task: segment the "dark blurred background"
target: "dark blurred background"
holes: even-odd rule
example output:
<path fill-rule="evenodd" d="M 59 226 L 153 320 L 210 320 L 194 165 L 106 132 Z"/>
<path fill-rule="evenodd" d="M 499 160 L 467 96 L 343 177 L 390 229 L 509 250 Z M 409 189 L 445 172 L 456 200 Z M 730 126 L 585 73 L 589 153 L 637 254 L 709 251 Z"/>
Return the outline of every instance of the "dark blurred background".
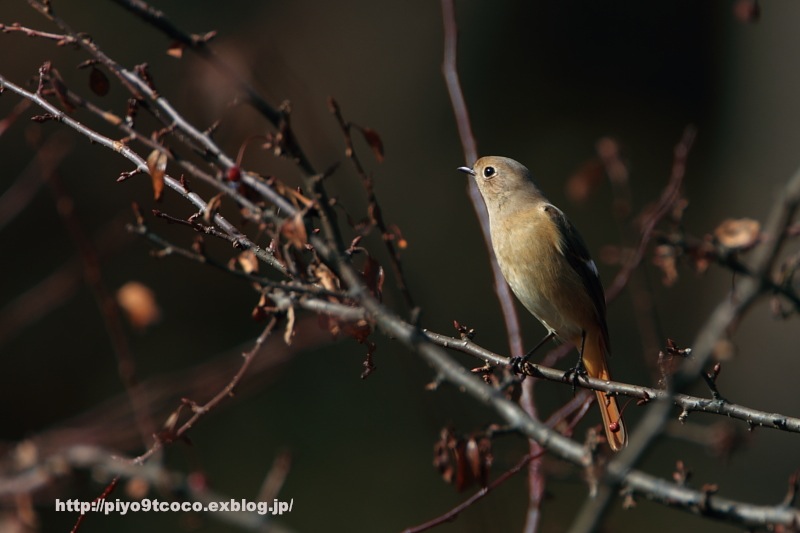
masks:
<path fill-rule="evenodd" d="M 595 156 L 596 141 L 606 135 L 618 140 L 629 168 L 634 212 L 656 199 L 670 173 L 673 147 L 689 123 L 699 131 L 686 176 L 686 231 L 701 237 L 727 217 L 764 219 L 780 187 L 799 164 L 800 72 L 797 68 L 799 5 L 788 0 L 768 3 L 757 23 L 743 23 L 733 2 L 683 2 L 456 2 L 460 30 L 459 69 L 481 154 L 508 155 L 527 164 L 552 202 L 566 210 L 595 253 L 620 241 L 607 182 L 582 204 L 569 201 L 566 181 Z M 356 145 L 375 180 L 386 220 L 398 224 L 409 244 L 402 259 L 426 328 L 451 334 L 453 319 L 478 329 L 477 342 L 503 354 L 508 349 L 479 229 L 456 166 L 465 164 L 441 73 L 442 19 L 439 2 L 275 2 L 154 1 L 180 28 L 197 33 L 218 30 L 213 45 L 274 104 L 290 99 L 296 133 L 317 169 L 345 162 L 327 183 L 352 213 L 364 212 L 364 192 L 344 157 L 342 138 L 325 102 L 333 95 L 351 120 L 379 131 L 386 149 L 386 161 L 378 165 L 363 142 Z M 167 466 L 204 475 L 211 488 L 231 497 L 254 499 L 276 455 L 288 450 L 293 462 L 280 498 L 294 498 L 294 509 L 280 521 L 294 530 L 392 531 L 423 522 L 447 511 L 476 489 L 458 495 L 431 466 L 433 444 L 446 423 L 467 434 L 500 418 L 449 386 L 432 393 L 423 388 L 434 377 L 427 365 L 398 345 L 378 336 L 375 374 L 359 380 L 366 348 L 349 339 L 331 344 L 309 319 L 295 343 L 305 348 L 245 380 L 243 390 L 190 431 L 192 445 L 175 444 L 164 452 Z M 131 163 L 58 125 L 29 123 L 33 108 L 0 137 L 0 191 L 9 189 L 36 155 L 32 143 L 54 141 L 70 149 L 58 171 L 85 234 L 98 241 L 103 281 L 112 292 L 133 279 L 155 290 L 162 320 L 143 332 L 127 331 L 141 381 L 158 380 L 166 391 L 183 391 L 197 366 L 212 362 L 220 384 L 185 393 L 203 403 L 228 380 L 263 326 L 250 318 L 258 297 L 245 282 L 176 258 L 152 259 L 147 243 L 125 235 L 132 200 L 148 210 L 154 206 L 148 179 L 140 176 L 118 185 L 115 180 Z M 20 214 L 0 227 L 0 357 L 1 438 L 7 445 L 67 428 L 92 426 L 96 443 L 114 441 L 113 413 L 125 406 L 123 390 L 102 317 L 75 264 L 77 253 L 45 185 Z M 246 107 L 225 111 L 229 89 L 190 52 L 179 61 L 165 54 L 170 40 L 110 2 L 56 2 L 53 7 L 75 30 L 88 32 L 105 52 L 129 68 L 146 61 L 161 93 L 201 128 L 224 115 L 216 139 L 233 155 L 245 139 L 269 130 L 265 120 Z M 716 483 L 726 497 L 771 505 L 783 500 L 788 476 L 798 467 L 797 436 L 774 431 L 755 431 L 737 453 L 722 458 L 703 444 L 706 427 L 726 421 L 695 413 L 652 451 L 641 468 L 668 479 L 680 459 L 693 471 L 692 484 Z M 718 381 L 723 395 L 736 403 L 789 415 L 799 414 L 797 328 L 772 318 L 765 301 L 751 311 L 733 338 L 736 349 Z M 677 285 L 665 289 L 648 256 L 644 280 L 651 285 L 658 334 L 689 346 L 709 313 L 730 287 L 731 275 L 714 267 L 701 277 L 682 265 Z M 81 52 L 17 34 L 0 35 L 0 73 L 19 84 L 28 82 L 44 60 L 51 60 L 70 88 L 123 115 L 127 93 L 113 81 L 108 97 L 91 95 Z M 652 385 L 654 353 L 644 353 L 630 296 L 624 293 L 609 309 L 615 379 Z M 517 531 L 525 521 L 525 476 L 517 476 L 440 531 Z M 551 460 L 540 532 L 564 531 L 588 491 L 580 472 Z M 737 530 L 643 501 L 632 511 L 615 506 L 607 531 Z M 235 531 L 208 515 L 143 514 L 123 517 L 89 516 L 81 532 L 143 530 Z M 53 497 L 93 499 L 105 486 L 84 470 L 35 499 L 41 531 L 68 531 L 76 517 L 52 511 Z M 243 160 L 245 167 L 299 184 L 294 167 L 252 148 Z M 0 21 L 57 32 L 21 0 L 6 0 L 0 8 Z M 496 441 L 493 477 L 511 467 L 527 449 L 524 440 L 508 435 Z M 572 397 L 567 387 L 540 383 L 536 397 L 544 416 Z M 192 214 L 185 202 L 168 191 L 159 208 L 178 217 Z M 187 245 L 193 237 L 190 231 L 150 221 L 159 232 Z M 526 345 L 536 343 L 544 331 L 531 317 L 523 316 Z M 392 279 L 387 279 L 385 301 L 406 314 Z M 8 115 L 20 99 L 8 91 L 0 99 L 0 118 Z M 285 351 L 279 337 L 259 358 L 277 357 Z M 575 434 L 579 440 L 598 418 L 593 409 Z M 617 268 L 600 262 L 601 274 L 608 284 Z M 142 452 L 134 435 L 119 451 Z M 642 409 L 631 405 L 626 414 L 634 427 Z M 226 260 L 231 251 L 214 244 L 211 252 Z M 478 366 L 473 359 L 456 355 L 465 365 Z M 91 123 L 93 118 L 78 110 L 76 117 Z M 108 136 L 119 133 L 95 123 Z"/>

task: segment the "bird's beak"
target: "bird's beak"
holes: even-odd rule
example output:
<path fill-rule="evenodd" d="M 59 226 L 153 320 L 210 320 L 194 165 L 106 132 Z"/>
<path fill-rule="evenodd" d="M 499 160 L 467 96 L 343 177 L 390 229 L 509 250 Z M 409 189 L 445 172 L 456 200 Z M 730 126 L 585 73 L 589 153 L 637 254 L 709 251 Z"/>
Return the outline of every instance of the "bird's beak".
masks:
<path fill-rule="evenodd" d="M 475 171 L 471 168 L 467 167 L 463 166 L 465 167 L 459 167 L 456 169 L 467 174 L 474 176 L 476 175 Z"/>

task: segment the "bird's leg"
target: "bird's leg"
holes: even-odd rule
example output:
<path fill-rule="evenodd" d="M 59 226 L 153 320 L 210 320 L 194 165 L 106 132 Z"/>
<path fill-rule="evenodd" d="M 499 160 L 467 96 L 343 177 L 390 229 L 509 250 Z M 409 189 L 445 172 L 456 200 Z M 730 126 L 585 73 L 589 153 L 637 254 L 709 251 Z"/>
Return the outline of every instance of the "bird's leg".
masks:
<path fill-rule="evenodd" d="M 583 362 L 583 356 L 586 338 L 586 333 L 584 330 L 582 333 L 581 343 L 578 360 L 576 365 L 566 371 L 563 377 L 563 381 L 569 381 L 572 383 L 573 393 L 574 395 L 579 377 L 587 377 L 587 372 Z"/>
<path fill-rule="evenodd" d="M 555 332 L 551 331 L 533 348 L 529 351 L 523 356 L 518 356 L 510 358 L 510 363 L 512 370 L 516 373 L 521 373 L 521 369 L 523 364 L 527 362 L 530 357 L 540 348 L 549 341 L 555 337 Z"/>

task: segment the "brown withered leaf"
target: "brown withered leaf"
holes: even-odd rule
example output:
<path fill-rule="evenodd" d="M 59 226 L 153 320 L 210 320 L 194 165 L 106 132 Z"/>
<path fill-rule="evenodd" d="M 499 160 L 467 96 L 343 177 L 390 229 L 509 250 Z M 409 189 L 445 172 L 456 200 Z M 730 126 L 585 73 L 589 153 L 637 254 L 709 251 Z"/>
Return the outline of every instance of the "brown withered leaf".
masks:
<path fill-rule="evenodd" d="M 342 324 L 344 332 L 358 342 L 362 344 L 366 342 L 369 336 L 372 332 L 372 326 L 366 320 L 362 319 L 355 322 L 346 322 Z"/>
<path fill-rule="evenodd" d="M 340 282 L 338 278 L 325 264 L 319 263 L 310 267 L 312 273 L 322 287 L 330 291 L 338 291 L 340 288 Z"/>
<path fill-rule="evenodd" d="M 338 338 L 338 336 L 341 332 L 341 325 L 339 321 L 335 318 L 328 315 L 318 314 L 317 317 L 319 327 L 324 330 L 328 330 L 331 334 L 334 339 Z"/>
<path fill-rule="evenodd" d="M 566 184 L 566 193 L 568 198 L 573 202 L 579 204 L 585 202 L 598 187 L 604 182 L 605 170 L 603 163 L 598 159 L 594 158 L 587 161 L 574 173 L 569 178 Z"/>
<path fill-rule="evenodd" d="M 69 95 L 69 92 L 60 75 L 56 69 L 52 68 L 50 72 L 51 77 L 50 81 L 57 97 L 65 111 L 72 112 L 75 110 L 75 106 Z"/>
<path fill-rule="evenodd" d="M 486 487 L 488 483 L 489 472 L 493 459 L 491 452 L 491 441 L 485 435 L 472 435 L 467 442 L 465 452 L 465 457 L 470 470 L 471 478 L 478 482 L 481 487 Z"/>
<path fill-rule="evenodd" d="M 676 260 L 673 247 L 666 245 L 659 245 L 654 249 L 653 263 L 663 272 L 662 283 L 666 286 L 671 286 L 678 280 L 678 274 L 676 266 Z"/>
<path fill-rule="evenodd" d="M 157 149 L 154 149 L 149 155 L 146 162 L 151 177 L 155 201 L 159 201 L 163 193 L 165 183 L 164 179 L 167 163 L 167 154 Z"/>
<path fill-rule="evenodd" d="M 303 217 L 301 213 L 297 213 L 293 218 L 287 220 L 281 227 L 280 233 L 295 247 L 299 249 L 303 249 L 308 241 L 308 238 Z"/>
<path fill-rule="evenodd" d="M 139 330 L 143 330 L 147 327 L 157 322 L 160 318 L 161 312 L 156 300 L 154 292 L 148 287 L 140 282 L 130 281 L 119 288 L 116 295 L 116 299 L 119 306 L 124 312 L 133 327 Z"/>
<path fill-rule="evenodd" d="M 358 128 L 365 140 L 372 150 L 377 162 L 382 163 L 384 159 L 384 147 L 381 138 L 375 130 L 367 127 L 360 127 Z"/>
<path fill-rule="evenodd" d="M 152 487 L 147 478 L 141 476 L 137 476 L 131 478 L 125 485 L 124 490 L 126 497 L 135 500 L 141 500 L 149 494 Z"/>
<path fill-rule="evenodd" d="M 173 41 L 175 42 L 171 43 L 167 50 L 167 55 L 177 59 L 181 59 L 185 48 L 184 44 L 178 41 Z"/>
<path fill-rule="evenodd" d="M 447 427 L 441 430 L 439 439 L 434 446 L 434 466 L 441 474 L 444 481 L 455 486 L 458 491 L 462 491 L 477 481 L 483 487 L 487 486 L 489 470 L 492 463 L 491 442 L 484 434 L 473 435 L 467 439 L 457 436 L 451 428 Z"/>
<path fill-rule="evenodd" d="M 382 289 L 385 278 L 385 274 L 381 265 L 371 256 L 367 256 L 363 274 L 364 281 L 367 287 L 370 291 L 378 300 L 382 300 Z"/>
<path fill-rule="evenodd" d="M 294 308 L 295 307 L 289 306 L 286 313 L 287 321 L 283 338 L 285 344 L 290 345 L 293 337 L 295 333 L 295 320 L 296 316 Z"/>
<path fill-rule="evenodd" d="M 676 200 L 672 207 L 671 218 L 675 223 L 679 223 L 683 218 L 685 212 L 689 205 L 689 201 L 685 198 L 681 198 Z"/>
<path fill-rule="evenodd" d="M 208 225 L 212 222 L 220 207 L 224 193 L 220 192 L 208 201 L 205 208 L 203 212 L 203 219 Z"/>
<path fill-rule="evenodd" d="M 735 17 L 742 23 L 756 23 L 760 18 L 760 7 L 757 0 L 737 0 L 733 8 Z"/>
<path fill-rule="evenodd" d="M 441 429 L 439 440 L 434 445 L 434 454 L 433 465 L 440 473 L 444 481 L 449 484 L 453 483 L 455 476 L 455 463 L 454 450 L 457 445 L 457 439 L 452 429 L 448 427 Z"/>
<path fill-rule="evenodd" d="M 254 320 L 258 321 L 262 321 L 273 312 L 274 312 L 276 308 L 274 302 L 269 298 L 265 292 L 262 292 L 258 303 L 252 311 L 251 315 Z"/>
<path fill-rule="evenodd" d="M 245 250 L 236 257 L 236 261 L 243 271 L 249 274 L 256 273 L 258 272 L 259 265 L 257 257 L 255 253 L 251 250 Z"/>
<path fill-rule="evenodd" d="M 92 67 L 89 78 L 89 85 L 91 90 L 98 96 L 106 96 L 110 89 L 110 83 L 108 77 L 99 69 L 95 67 Z"/>
<path fill-rule="evenodd" d="M 601 137 L 596 144 L 596 151 L 611 182 L 618 185 L 623 184 L 629 180 L 627 167 L 622 158 L 621 147 L 618 141 L 611 137 Z"/>
<path fill-rule="evenodd" d="M 719 361 L 729 361 L 736 355 L 736 345 L 729 339 L 723 338 L 716 341 L 713 348 L 712 353 L 714 360 Z"/>
<path fill-rule="evenodd" d="M 741 219 L 728 219 L 722 222 L 714 231 L 714 238 L 718 243 L 726 248 L 733 250 L 745 250 L 751 248 L 758 243 L 760 235 L 760 223 L 755 220 L 747 218 Z"/>

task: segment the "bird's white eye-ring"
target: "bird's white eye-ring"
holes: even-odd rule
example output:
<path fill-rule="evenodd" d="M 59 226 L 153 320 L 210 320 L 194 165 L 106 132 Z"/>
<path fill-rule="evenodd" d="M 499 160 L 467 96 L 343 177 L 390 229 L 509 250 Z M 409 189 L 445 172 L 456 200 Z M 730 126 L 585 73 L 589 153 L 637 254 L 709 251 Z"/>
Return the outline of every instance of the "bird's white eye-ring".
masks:
<path fill-rule="evenodd" d="M 495 168 L 491 166 L 484 167 L 483 174 L 485 178 L 489 178 L 493 177 L 496 173 L 496 172 Z"/>

